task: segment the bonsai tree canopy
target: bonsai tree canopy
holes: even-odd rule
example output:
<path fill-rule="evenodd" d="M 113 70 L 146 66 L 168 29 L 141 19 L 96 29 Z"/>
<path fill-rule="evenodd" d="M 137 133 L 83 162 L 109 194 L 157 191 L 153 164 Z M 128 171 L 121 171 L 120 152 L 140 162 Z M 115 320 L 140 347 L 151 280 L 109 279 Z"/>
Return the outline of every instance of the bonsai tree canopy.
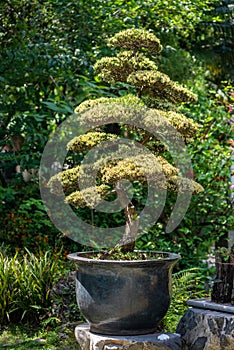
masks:
<path fill-rule="evenodd" d="M 154 181 L 159 189 L 175 192 L 190 191 L 195 195 L 203 190 L 201 186 L 189 177 L 181 176 L 179 169 L 172 162 L 169 153 L 173 152 L 171 146 L 178 136 L 182 139 L 185 145 L 192 141 L 198 127 L 193 121 L 177 111 L 177 104 L 183 102 L 195 102 L 197 97 L 184 87 L 170 80 L 168 76 L 158 71 L 155 61 L 155 55 L 159 54 L 162 49 L 160 42 L 155 35 L 147 31 L 139 29 L 129 29 L 118 33 L 110 39 L 108 44 L 118 50 L 116 57 L 104 57 L 97 61 L 94 67 L 101 78 L 106 82 L 112 84 L 119 82 L 126 83 L 134 93 L 114 98 L 102 98 L 84 101 L 76 108 L 75 113 L 79 114 L 79 122 L 90 122 L 91 128 L 87 133 L 74 138 L 67 145 L 68 150 L 83 156 L 93 148 L 103 143 L 103 159 L 96 159 L 90 164 L 86 164 L 86 172 L 92 176 L 96 173 L 96 183 L 84 188 L 80 188 L 79 178 L 83 170 L 81 164 L 74 168 L 63 171 L 52 177 L 48 184 L 52 193 L 59 195 L 64 192 L 66 196 L 66 202 L 75 207 L 86 207 L 95 208 L 103 198 L 111 194 L 116 193 L 121 204 L 126 218 L 126 227 L 125 234 L 116 246 L 124 252 L 133 250 L 140 219 L 134 204 L 129 201 L 121 180 L 137 181 L 143 184 L 150 180 Z M 139 145 L 138 154 L 132 153 L 131 146 L 118 143 L 123 137 L 136 141 Z M 119 122 L 118 127 L 113 129 L 110 125 L 118 118 Z M 143 127 L 136 121 L 144 114 Z M 149 130 L 157 130 L 159 137 L 155 137 Z M 169 138 L 171 143 L 166 143 Z M 124 149 L 124 158 L 122 155 Z"/>

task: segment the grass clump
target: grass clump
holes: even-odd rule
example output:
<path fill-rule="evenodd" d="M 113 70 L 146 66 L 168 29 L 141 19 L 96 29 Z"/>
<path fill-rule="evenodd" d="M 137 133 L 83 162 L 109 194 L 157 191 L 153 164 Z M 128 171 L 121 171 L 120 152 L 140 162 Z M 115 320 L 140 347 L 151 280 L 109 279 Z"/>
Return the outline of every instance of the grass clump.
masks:
<path fill-rule="evenodd" d="M 0 324 L 5 324 L 11 322 L 15 323 L 23 321 L 38 322 L 46 315 L 48 315 L 51 304 L 51 290 L 53 285 L 58 279 L 64 269 L 64 267 L 61 259 L 49 251 L 35 255 L 26 250 L 26 254 L 22 257 L 18 252 L 13 256 L 9 256 L 5 249 L 0 249 Z"/>

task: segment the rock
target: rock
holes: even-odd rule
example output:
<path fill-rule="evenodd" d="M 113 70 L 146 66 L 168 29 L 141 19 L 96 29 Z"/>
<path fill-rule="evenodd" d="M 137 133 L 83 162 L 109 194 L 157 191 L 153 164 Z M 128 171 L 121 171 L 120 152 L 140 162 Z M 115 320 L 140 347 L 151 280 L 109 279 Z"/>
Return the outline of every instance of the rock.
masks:
<path fill-rule="evenodd" d="M 111 336 L 96 334 L 89 332 L 89 326 L 86 324 L 81 324 L 76 327 L 75 332 L 76 339 L 82 350 L 181 350 L 181 342 L 180 335 L 176 334 L 166 333 L 156 333 L 144 335 L 134 336 Z"/>
<path fill-rule="evenodd" d="M 181 335 L 182 343 L 182 350 L 234 350 L 234 314 L 226 313 L 217 311 L 194 308 L 188 309 L 180 321 L 177 328 L 177 332 Z"/>
<path fill-rule="evenodd" d="M 36 338 L 38 339 L 34 339 L 34 343 L 41 344 L 42 345 L 46 344 L 46 339 L 40 338 Z"/>

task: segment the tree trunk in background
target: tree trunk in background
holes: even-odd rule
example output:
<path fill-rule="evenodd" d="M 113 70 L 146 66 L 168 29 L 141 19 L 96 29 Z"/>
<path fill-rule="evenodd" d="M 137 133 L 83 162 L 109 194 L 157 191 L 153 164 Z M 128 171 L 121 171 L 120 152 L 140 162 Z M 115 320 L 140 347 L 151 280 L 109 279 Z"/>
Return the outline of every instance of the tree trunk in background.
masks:
<path fill-rule="evenodd" d="M 230 303 L 234 306 L 234 244 L 231 249 L 231 252 L 229 256 L 226 261 L 224 260 L 223 256 L 219 253 L 217 253 L 216 258 L 216 279 L 214 283 L 211 296 L 211 300 L 214 302 L 221 303 Z"/>
<path fill-rule="evenodd" d="M 224 247 L 228 248 L 228 232 L 225 233 L 225 234 L 218 238 L 220 239 L 215 243 L 215 248 L 216 250 L 221 247 Z"/>

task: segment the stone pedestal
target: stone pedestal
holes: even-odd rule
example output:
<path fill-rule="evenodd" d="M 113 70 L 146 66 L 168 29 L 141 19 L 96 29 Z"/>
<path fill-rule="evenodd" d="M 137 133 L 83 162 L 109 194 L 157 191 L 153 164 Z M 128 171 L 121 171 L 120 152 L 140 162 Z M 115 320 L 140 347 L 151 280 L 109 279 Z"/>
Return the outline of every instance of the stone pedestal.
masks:
<path fill-rule="evenodd" d="M 218 311 L 220 312 L 229 313 L 234 315 L 234 306 L 229 303 L 225 304 L 220 304 L 213 302 L 208 298 L 202 298 L 200 299 L 192 299 L 187 301 L 187 305 L 195 308 Z"/>
<path fill-rule="evenodd" d="M 181 335 L 182 343 L 182 350 L 234 350 L 234 314 L 218 311 L 211 310 L 207 310 L 203 308 L 190 308 L 184 315 L 180 321 L 176 331 Z"/>
<path fill-rule="evenodd" d="M 75 329 L 75 334 L 77 341 L 79 345 L 82 350 L 181 350 L 181 342 L 180 335 L 176 334 L 164 333 L 157 333 L 144 335 L 134 336 L 111 336 L 96 334 L 89 332 L 89 327 L 86 323 L 81 325 L 78 325 Z"/>

